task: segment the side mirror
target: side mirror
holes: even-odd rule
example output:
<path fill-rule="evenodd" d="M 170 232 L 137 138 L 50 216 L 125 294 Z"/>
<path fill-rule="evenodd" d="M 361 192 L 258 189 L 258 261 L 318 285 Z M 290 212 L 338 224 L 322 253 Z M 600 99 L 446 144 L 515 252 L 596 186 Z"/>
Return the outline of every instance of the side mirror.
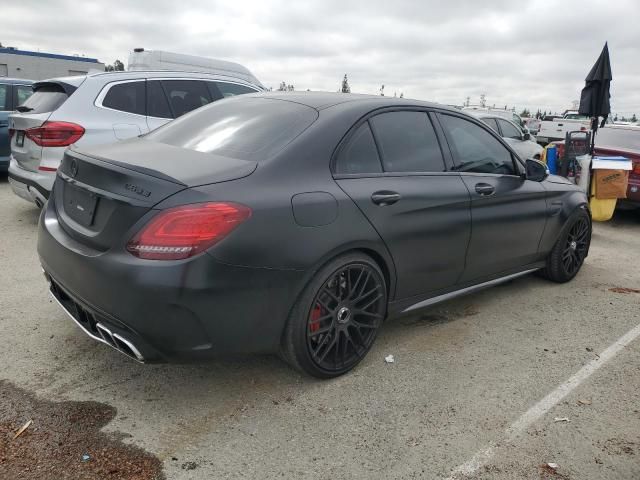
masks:
<path fill-rule="evenodd" d="M 531 159 L 527 159 L 525 163 L 526 165 L 526 179 L 531 181 L 542 182 L 548 177 L 550 173 L 547 165 L 542 162 L 538 160 Z"/>
<path fill-rule="evenodd" d="M 531 134 L 529 132 L 525 132 L 522 137 L 524 141 L 525 140 L 526 141 L 531 139 Z"/>

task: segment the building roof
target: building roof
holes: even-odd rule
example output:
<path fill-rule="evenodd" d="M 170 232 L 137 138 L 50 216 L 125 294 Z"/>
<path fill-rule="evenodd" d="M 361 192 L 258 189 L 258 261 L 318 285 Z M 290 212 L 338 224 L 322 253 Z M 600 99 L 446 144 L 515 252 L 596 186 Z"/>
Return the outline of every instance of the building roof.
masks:
<path fill-rule="evenodd" d="M 12 47 L 6 48 L 0 48 L 0 54 L 5 54 L 20 55 L 63 60 L 83 62 L 92 63 L 101 63 L 98 59 L 78 56 L 56 54 L 50 53 L 29 51 L 17 49 Z"/>

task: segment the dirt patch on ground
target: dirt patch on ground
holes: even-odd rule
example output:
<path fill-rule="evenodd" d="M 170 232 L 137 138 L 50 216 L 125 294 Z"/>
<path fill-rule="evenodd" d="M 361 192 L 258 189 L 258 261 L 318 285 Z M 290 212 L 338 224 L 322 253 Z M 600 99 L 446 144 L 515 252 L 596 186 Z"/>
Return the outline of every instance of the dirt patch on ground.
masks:
<path fill-rule="evenodd" d="M 613 287 L 615 288 L 610 288 L 609 291 L 616 293 L 628 294 L 631 293 L 640 293 L 640 289 L 631 288 L 623 287 Z"/>
<path fill-rule="evenodd" d="M 105 479 L 140 480 L 164 480 L 161 463 L 158 458 L 139 448 L 127 445 L 122 442 L 123 435 L 105 433 L 100 430 L 115 417 L 116 410 L 111 406 L 94 402 L 52 402 L 40 399 L 6 381 L 0 380 L 0 478 L 10 480 L 32 479 L 49 480 L 101 480 Z M 15 439 L 16 434 L 29 420 L 33 422 Z"/>

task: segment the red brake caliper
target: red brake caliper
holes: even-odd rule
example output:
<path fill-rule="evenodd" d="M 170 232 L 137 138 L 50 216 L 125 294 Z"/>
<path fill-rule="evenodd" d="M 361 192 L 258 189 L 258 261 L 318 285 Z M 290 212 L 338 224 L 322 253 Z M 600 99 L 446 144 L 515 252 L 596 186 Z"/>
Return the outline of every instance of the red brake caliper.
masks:
<path fill-rule="evenodd" d="M 319 330 L 320 326 L 320 322 L 319 320 L 322 316 L 322 307 L 317 304 L 316 305 L 311 312 L 310 318 L 311 320 L 310 325 L 309 323 L 310 332 L 313 333 Z"/>

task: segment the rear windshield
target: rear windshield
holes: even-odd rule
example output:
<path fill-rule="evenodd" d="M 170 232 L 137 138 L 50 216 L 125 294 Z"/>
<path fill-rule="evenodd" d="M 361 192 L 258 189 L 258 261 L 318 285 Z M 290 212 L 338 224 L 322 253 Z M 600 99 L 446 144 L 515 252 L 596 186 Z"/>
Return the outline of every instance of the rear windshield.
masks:
<path fill-rule="evenodd" d="M 58 108 L 65 102 L 68 96 L 60 85 L 45 85 L 37 88 L 33 94 L 18 108 L 19 111 L 27 113 L 46 113 L 55 111 Z"/>
<path fill-rule="evenodd" d="M 208 153 L 214 153 L 220 155 L 244 160 L 257 161 L 271 157 L 283 148 L 313 123 L 317 117 L 317 111 L 307 106 L 287 101 L 262 98 L 237 97 L 232 99 L 218 101 L 188 114 L 148 134 L 144 138 L 157 142 Z"/>

